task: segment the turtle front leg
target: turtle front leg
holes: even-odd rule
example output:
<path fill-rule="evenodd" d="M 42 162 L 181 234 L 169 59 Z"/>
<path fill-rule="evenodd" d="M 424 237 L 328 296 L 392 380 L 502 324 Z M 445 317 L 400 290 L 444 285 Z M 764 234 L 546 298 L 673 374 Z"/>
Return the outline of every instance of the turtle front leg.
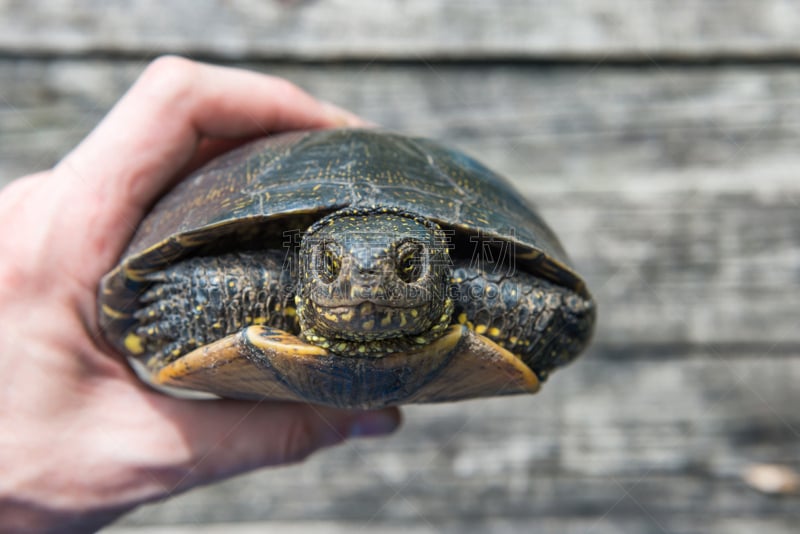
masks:
<path fill-rule="evenodd" d="M 514 271 L 511 267 L 504 272 L 488 272 L 456 260 L 452 277 L 455 307 L 454 322 L 466 325 L 477 333 L 485 336 L 517 355 L 543 380 L 555 368 L 568 363 L 578 355 L 591 336 L 595 313 L 594 303 L 575 292 L 524 272 Z"/>
<path fill-rule="evenodd" d="M 239 331 L 250 325 L 262 324 L 294 333 L 299 332 L 294 310 L 294 268 L 297 260 L 281 251 L 263 251 L 190 258 L 147 276 L 148 281 L 153 283 L 141 297 L 142 308 L 136 312 L 135 317 L 139 323 L 133 331 L 141 341 L 145 352 L 152 356 L 150 361 L 163 365 L 194 349 Z"/>

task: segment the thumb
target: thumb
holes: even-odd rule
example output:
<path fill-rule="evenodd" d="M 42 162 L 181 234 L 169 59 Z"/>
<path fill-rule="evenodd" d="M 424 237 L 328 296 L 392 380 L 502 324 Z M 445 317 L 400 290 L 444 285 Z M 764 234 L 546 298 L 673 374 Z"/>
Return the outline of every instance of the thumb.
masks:
<path fill-rule="evenodd" d="M 168 416 L 184 437 L 191 452 L 191 461 L 184 463 L 185 473 L 173 489 L 180 490 L 217 480 L 259 467 L 277 465 L 301 461 L 318 449 L 337 444 L 348 438 L 387 435 L 394 431 L 401 423 L 401 413 L 395 408 L 368 411 L 346 410 L 309 404 L 285 402 L 252 402 L 225 400 L 207 401 L 178 401 Z"/>

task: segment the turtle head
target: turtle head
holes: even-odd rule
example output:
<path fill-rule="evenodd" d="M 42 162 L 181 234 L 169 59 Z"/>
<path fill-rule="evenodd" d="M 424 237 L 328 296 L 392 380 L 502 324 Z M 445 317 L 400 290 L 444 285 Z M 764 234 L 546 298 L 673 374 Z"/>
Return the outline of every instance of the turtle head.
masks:
<path fill-rule="evenodd" d="M 343 209 L 322 219 L 308 229 L 301 244 L 299 282 L 296 295 L 298 317 L 304 339 L 338 354 L 378 356 L 422 346 L 440 336 L 450 323 L 453 307 L 449 294 L 451 267 L 444 233 L 435 222 L 402 210 L 388 208 Z"/>

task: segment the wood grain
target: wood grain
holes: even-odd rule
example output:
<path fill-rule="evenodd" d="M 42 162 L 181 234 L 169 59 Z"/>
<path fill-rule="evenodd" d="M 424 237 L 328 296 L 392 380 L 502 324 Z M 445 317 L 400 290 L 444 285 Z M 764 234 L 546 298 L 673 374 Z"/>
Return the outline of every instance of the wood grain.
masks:
<path fill-rule="evenodd" d="M 608 61 L 632 59 L 648 61 L 651 57 L 679 59 L 800 57 L 800 6 L 791 0 L 762 0 L 756 5 L 746 0 L 682 0 L 670 3 L 657 0 L 567 0 L 559 2 L 536 0 L 505 2 L 501 6 L 479 0 L 443 1 L 416 0 L 377 2 L 368 1 L 266 2 L 255 0 L 173 0 L 167 9 L 152 1 L 124 2 L 120 0 L 63 3 L 56 0 L 36 0 L 27 2 L 4 1 L 0 6 L 0 51 L 15 54 L 78 55 L 96 53 L 148 57 L 165 52 L 232 58 L 252 57 L 302 59 L 405 59 L 419 56 L 476 60 L 507 58 Z"/>

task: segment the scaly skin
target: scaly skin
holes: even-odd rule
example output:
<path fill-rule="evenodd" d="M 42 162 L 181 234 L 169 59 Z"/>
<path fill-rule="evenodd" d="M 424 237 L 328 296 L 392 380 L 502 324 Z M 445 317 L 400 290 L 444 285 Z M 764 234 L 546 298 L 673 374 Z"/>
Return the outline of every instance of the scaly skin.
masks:
<path fill-rule="evenodd" d="M 298 335 L 302 333 L 296 319 L 292 273 L 296 260 L 279 251 L 265 251 L 188 259 L 150 277 L 157 282 L 142 298 L 147 305 L 136 314 L 141 322 L 136 331 L 146 342 L 147 352 L 153 354 L 152 365 L 160 366 L 197 347 L 236 332 L 251 324 L 263 324 Z M 456 306 L 449 307 L 447 324 L 463 324 L 517 354 L 543 381 L 553 369 L 569 363 L 579 353 L 591 334 L 595 311 L 593 302 L 570 290 L 523 272 L 508 270 L 494 273 L 472 266 L 465 260 L 455 260 L 449 293 Z"/>

